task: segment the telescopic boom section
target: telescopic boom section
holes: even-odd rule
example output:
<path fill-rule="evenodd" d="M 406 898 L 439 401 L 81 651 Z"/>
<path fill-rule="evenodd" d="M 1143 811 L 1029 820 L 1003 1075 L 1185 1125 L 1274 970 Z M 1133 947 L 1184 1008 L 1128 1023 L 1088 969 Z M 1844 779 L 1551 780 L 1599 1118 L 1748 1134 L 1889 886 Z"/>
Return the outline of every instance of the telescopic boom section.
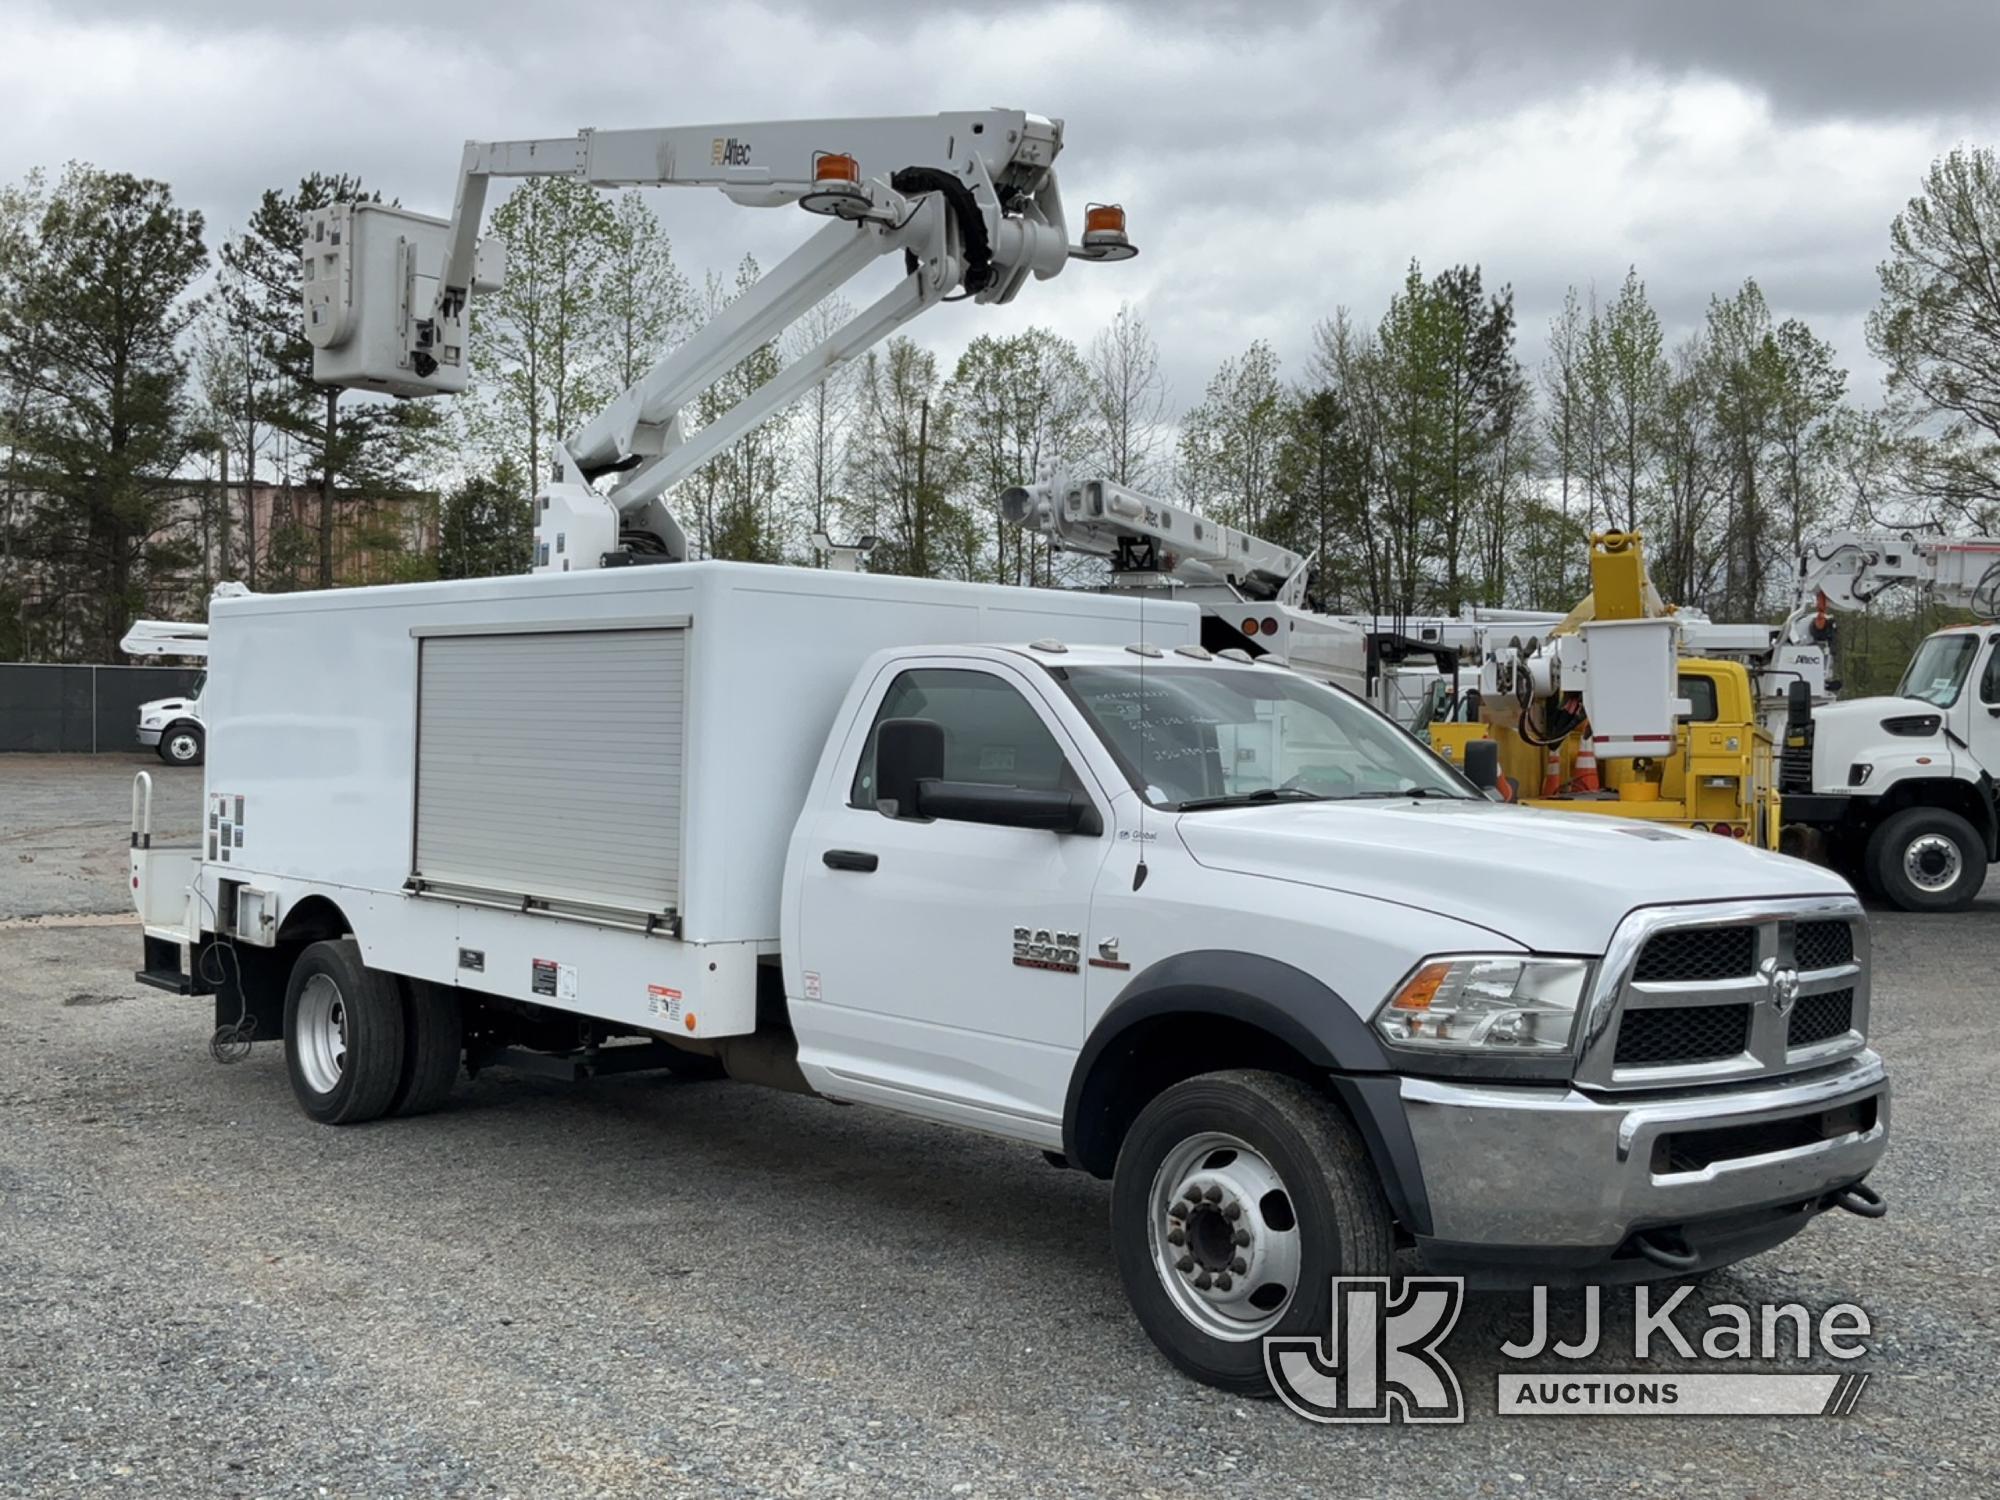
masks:
<path fill-rule="evenodd" d="M 1929 586 L 1937 602 L 1990 618 L 2000 616 L 2000 537 L 1955 537 L 1853 532 L 1837 532 L 1808 540 L 1801 549 L 1797 619 L 1827 607 L 1846 609 L 1862 607 L 1887 590 L 1902 585 Z"/>
<path fill-rule="evenodd" d="M 1007 489 L 997 501 L 1004 520 L 1025 530 L 1043 532 L 1058 548 L 1108 559 L 1114 586 L 1149 585 L 1164 578 L 1189 583 L 1231 585 L 1250 597 L 1298 605 L 1304 590 L 1306 557 L 1251 534 L 1213 521 L 1197 512 L 1102 478 L 1085 478 L 1047 469 L 1030 485 Z"/>
<path fill-rule="evenodd" d="M 956 114 L 583 132 L 572 139 L 467 144 L 450 221 L 376 204 L 343 204 L 308 216 L 305 247 L 305 312 L 316 380 L 414 398 L 465 389 L 470 301 L 502 284 L 504 247 L 478 236 L 492 179 L 571 175 L 597 186 L 705 186 L 749 207 L 799 206 L 830 221 L 708 324 L 614 399 L 594 420 L 559 443 L 536 499 L 538 572 L 686 558 L 688 544 L 664 497 L 695 469 L 922 311 L 945 300 L 1009 303 L 1030 279 L 1052 278 L 1071 260 L 1122 260 L 1134 255 L 1120 207 L 1091 204 L 1080 241 L 1072 243 L 1053 164 L 1062 147 L 1062 123 L 1019 111 L 991 110 Z M 883 256 L 901 252 L 906 272 L 894 287 L 697 432 L 684 431 L 681 411 L 742 361 Z"/>

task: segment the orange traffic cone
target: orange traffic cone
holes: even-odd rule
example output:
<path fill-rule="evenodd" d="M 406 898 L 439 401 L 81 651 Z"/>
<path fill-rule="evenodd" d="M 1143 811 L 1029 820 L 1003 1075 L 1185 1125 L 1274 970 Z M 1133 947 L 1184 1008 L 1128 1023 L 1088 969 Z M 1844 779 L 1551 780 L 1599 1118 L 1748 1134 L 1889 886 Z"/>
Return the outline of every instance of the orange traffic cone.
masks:
<path fill-rule="evenodd" d="M 1544 798 L 1552 798 L 1558 796 L 1562 790 L 1561 745 L 1557 743 L 1547 747 L 1544 779 L 1540 795 Z"/>
<path fill-rule="evenodd" d="M 1591 740 L 1586 736 L 1581 741 L 1574 762 L 1573 790 L 1580 792 L 1596 792 L 1601 789 L 1596 759 Z"/>

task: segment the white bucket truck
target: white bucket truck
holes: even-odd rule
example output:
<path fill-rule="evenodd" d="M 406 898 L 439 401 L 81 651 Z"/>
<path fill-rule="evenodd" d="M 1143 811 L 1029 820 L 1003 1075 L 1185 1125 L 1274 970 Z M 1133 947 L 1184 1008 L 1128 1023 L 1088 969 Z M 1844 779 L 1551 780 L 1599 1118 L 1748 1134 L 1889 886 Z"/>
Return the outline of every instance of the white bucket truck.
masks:
<path fill-rule="evenodd" d="M 1886 1145 L 1888 1083 L 1867 1034 L 1868 928 L 1848 887 L 1827 871 L 1720 839 L 1495 804 L 1366 705 L 1285 669 L 1206 654 L 1190 604 L 713 562 L 217 600 L 212 610 L 206 820 L 199 849 L 164 850 L 135 828 L 133 870 L 151 984 L 212 995 L 224 1038 L 282 1042 L 297 1099 L 314 1119 L 341 1124 L 436 1107 L 465 1066 L 707 1070 L 1013 1138 L 1111 1181 L 1112 1242 L 1136 1312 L 1183 1370 L 1238 1391 L 1263 1388 L 1262 1335 L 1324 1330 L 1334 1274 L 1388 1273 L 1398 1247 L 1418 1246 L 1432 1268 L 1502 1281 L 1632 1280 L 1689 1273 L 1778 1244 L 1828 1206 L 1880 1212 L 1865 1179 Z"/>

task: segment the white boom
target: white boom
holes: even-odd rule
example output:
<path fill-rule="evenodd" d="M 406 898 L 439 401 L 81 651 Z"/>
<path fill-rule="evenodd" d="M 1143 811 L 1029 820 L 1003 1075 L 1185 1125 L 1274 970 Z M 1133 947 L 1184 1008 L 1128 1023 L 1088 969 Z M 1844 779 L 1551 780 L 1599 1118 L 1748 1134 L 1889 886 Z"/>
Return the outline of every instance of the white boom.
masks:
<path fill-rule="evenodd" d="M 120 642 L 120 649 L 130 656 L 171 656 L 207 659 L 209 628 L 206 622 L 173 622 L 142 619 L 134 622 Z"/>
<path fill-rule="evenodd" d="M 1940 602 L 1990 618 L 2000 615 L 2000 537 L 1922 537 L 1911 534 L 1836 532 L 1806 542 L 1799 559 L 1799 605 L 1794 621 L 1819 611 L 1821 595 L 1828 607 L 1859 608 L 1891 588 L 1907 584 L 1930 586 Z"/>
<path fill-rule="evenodd" d="M 945 300 L 1008 303 L 1033 279 L 1054 277 L 1070 259 L 1119 260 L 1135 254 L 1116 206 L 1091 206 L 1080 241 L 1072 244 L 1053 164 L 1062 146 L 1062 123 L 1020 111 L 993 110 L 935 115 L 582 132 L 574 138 L 467 144 L 452 219 L 444 221 L 374 204 L 342 204 L 314 215 L 307 223 L 305 302 L 316 380 L 412 396 L 454 393 L 467 384 L 467 313 L 473 294 L 498 287 L 503 271 L 498 247 L 478 239 L 488 187 L 495 177 L 572 176 L 596 186 L 712 187 L 746 207 L 798 206 L 830 218 L 826 226 L 558 446 L 536 498 L 536 570 L 566 571 L 634 560 L 685 559 L 687 540 L 663 500 L 669 490 L 710 458 L 919 313 Z M 691 436 L 683 430 L 681 411 L 751 354 L 883 256 L 901 252 L 907 272 L 892 289 Z M 592 486 L 613 475 L 608 494 Z"/>

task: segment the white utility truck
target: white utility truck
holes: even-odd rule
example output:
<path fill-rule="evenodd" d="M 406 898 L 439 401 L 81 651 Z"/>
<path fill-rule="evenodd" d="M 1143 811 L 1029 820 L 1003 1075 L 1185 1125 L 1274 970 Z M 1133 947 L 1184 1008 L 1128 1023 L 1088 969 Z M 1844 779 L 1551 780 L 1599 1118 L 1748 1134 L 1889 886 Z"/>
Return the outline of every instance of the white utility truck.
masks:
<path fill-rule="evenodd" d="M 1543 1283 L 1682 1275 L 1778 1244 L 1830 1205 L 1873 1214 L 1881 1202 L 1863 1183 L 1887 1139 L 1887 1079 L 1867 1043 L 1868 927 L 1837 876 L 1729 841 L 1494 804 L 1368 706 L 1282 667 L 1210 657 L 1191 605 L 716 562 L 221 600 L 213 608 L 206 823 L 199 849 L 133 849 L 150 984 L 212 994 L 228 1035 L 283 1042 L 296 1095 L 312 1117 L 337 1124 L 436 1106 L 465 1064 L 554 1065 L 572 1073 L 717 1063 L 732 1076 L 1012 1137 L 1113 1181 L 1113 1245 L 1141 1322 L 1183 1369 L 1236 1390 L 1262 1386 L 1261 1334 L 1324 1329 L 1332 1274 L 1386 1273 L 1405 1243 L 1437 1270 Z"/>
<path fill-rule="evenodd" d="M 2000 538 L 1838 533 L 1808 541 L 1800 557 L 1799 606 L 1787 623 L 1786 636 L 1831 644 L 1829 609 L 1859 608 L 1895 586 L 1924 586 L 1938 603 L 1971 611 L 1987 623 L 1940 629 L 1921 642 L 1894 694 L 1817 706 L 1805 692 L 1797 692 L 1784 740 L 1782 787 L 1786 833 L 1802 835 L 1798 846 L 1850 873 L 1855 882 L 1905 910 L 1959 911 L 1975 900 L 2000 846 L 2000 643 Z"/>
<path fill-rule="evenodd" d="M 206 678 L 204 671 L 188 694 L 144 702 L 139 705 L 137 737 L 142 746 L 153 749 L 171 766 L 198 766 L 204 758 L 206 731 L 201 716 L 201 700 Z M 204 623 L 137 620 L 120 642 L 121 650 L 132 656 L 169 656 L 199 660 L 206 659 L 208 626 Z"/>
<path fill-rule="evenodd" d="M 1525 1282 L 1681 1276 L 1777 1245 L 1831 1206 L 1875 1217 L 1885 1205 L 1865 1181 L 1887 1144 L 1888 1080 L 1868 1042 L 1869 934 L 1849 887 L 1814 867 L 1709 837 L 1499 805 L 1363 702 L 1283 667 L 1206 651 L 1197 607 L 1178 602 L 697 560 L 660 497 L 677 477 L 897 323 L 946 298 L 999 302 L 1072 259 L 1127 255 L 1122 215 L 1096 208 L 1071 247 L 1052 170 L 1060 124 L 1010 111 L 927 119 L 717 127 L 469 147 L 454 224 L 358 204 L 314 221 L 307 291 L 323 378 L 413 394 L 462 384 L 466 300 L 478 279 L 477 210 L 488 174 L 561 170 L 595 181 L 705 183 L 749 204 L 799 204 L 837 219 L 558 450 L 537 502 L 537 568 L 523 577 L 216 600 L 211 607 L 205 821 L 198 847 L 152 847 L 148 781 L 135 788 L 132 876 L 151 985 L 214 997 L 217 1052 L 281 1041 L 297 1099 L 314 1119 L 341 1124 L 436 1107 L 467 1067 L 720 1074 L 1013 1138 L 1112 1183 L 1112 1244 L 1140 1322 L 1182 1369 L 1233 1391 L 1266 1390 L 1262 1337 L 1325 1330 L 1335 1275 L 1388 1274 L 1399 1247 L 1418 1246 L 1434 1269 Z M 871 257 L 905 255 L 904 280 L 825 344 L 691 437 L 679 407 Z"/>

